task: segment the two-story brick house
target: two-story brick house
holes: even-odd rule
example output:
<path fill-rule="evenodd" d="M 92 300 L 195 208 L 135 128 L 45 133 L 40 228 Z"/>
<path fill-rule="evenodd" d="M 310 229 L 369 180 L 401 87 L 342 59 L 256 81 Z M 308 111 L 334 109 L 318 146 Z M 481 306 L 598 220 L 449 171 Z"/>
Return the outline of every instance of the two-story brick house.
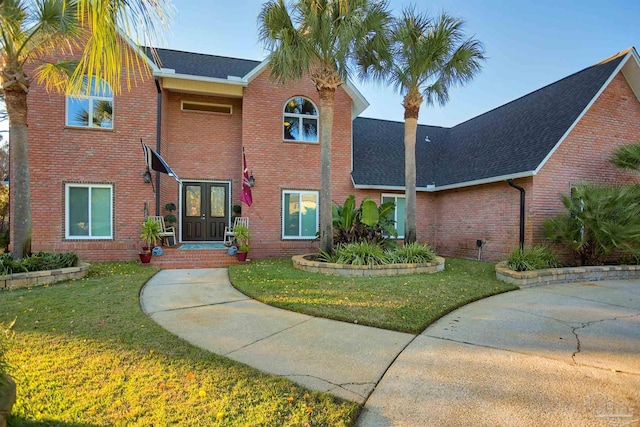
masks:
<path fill-rule="evenodd" d="M 33 250 L 76 251 L 87 260 L 134 260 L 140 247 L 139 227 L 146 214 L 162 214 L 165 203 L 174 202 L 178 207 L 178 241 L 222 241 L 224 228 L 230 222 L 232 205 L 240 204 L 243 147 L 254 181 L 252 206 L 243 205 L 243 216 L 250 217 L 252 257 L 289 255 L 313 250 L 318 223 L 320 175 L 318 95 L 309 78 L 281 85 L 270 80 L 268 63 L 161 49 L 157 50 L 163 67 L 150 63 L 154 76 L 117 96 L 98 84 L 91 96 L 77 99 L 48 92 L 35 84 L 29 95 L 29 132 L 32 203 Z M 418 184 L 418 239 L 432 244 L 443 255 L 475 257 L 477 240 L 485 240 L 484 259 L 501 259 L 519 242 L 520 194 L 507 180 L 526 190 L 525 244 L 541 241 L 541 221 L 563 210 L 558 194 L 569 192 L 572 184 L 583 182 L 613 182 L 636 179 L 633 174 L 615 169 L 607 160 L 615 147 L 640 140 L 640 61 L 634 48 L 452 128 L 419 125 L 417 150 Z M 333 198 L 340 203 L 349 195 L 397 202 L 396 214 L 402 234 L 404 200 L 403 123 L 357 117 L 369 105 L 351 82 L 336 92 L 332 155 Z M 159 151 L 181 180 L 153 173 L 153 184 L 144 182 L 145 162 L 139 140 Z"/>

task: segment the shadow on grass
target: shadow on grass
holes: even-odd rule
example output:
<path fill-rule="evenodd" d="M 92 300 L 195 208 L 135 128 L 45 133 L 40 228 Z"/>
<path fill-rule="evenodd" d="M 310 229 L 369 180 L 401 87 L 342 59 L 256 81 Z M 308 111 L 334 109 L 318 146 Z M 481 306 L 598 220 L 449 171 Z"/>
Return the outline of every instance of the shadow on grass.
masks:
<path fill-rule="evenodd" d="M 17 416 L 11 416 L 8 421 L 8 427 L 94 427 L 98 427 L 98 424 L 72 423 L 62 422 L 54 420 L 50 420 L 38 421 L 31 420 Z"/>

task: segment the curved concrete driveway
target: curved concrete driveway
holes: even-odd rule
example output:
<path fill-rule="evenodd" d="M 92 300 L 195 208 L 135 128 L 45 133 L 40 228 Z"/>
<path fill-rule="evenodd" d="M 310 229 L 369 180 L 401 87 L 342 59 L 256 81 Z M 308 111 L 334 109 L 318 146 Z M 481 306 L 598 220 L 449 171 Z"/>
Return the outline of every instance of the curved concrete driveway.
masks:
<path fill-rule="evenodd" d="M 539 425 L 568 426 L 640 426 L 640 281 L 612 281 L 544 286 L 511 292 L 472 303 L 444 317 L 416 337 L 411 335 L 311 317 L 267 306 L 251 299 L 231 288 L 225 268 L 196 270 L 162 270 L 146 284 L 141 294 L 141 307 L 160 325 L 197 346 L 247 364 L 266 372 L 286 377 L 309 388 L 327 392 L 365 404 L 358 426 L 522 426 Z"/>
<path fill-rule="evenodd" d="M 368 400 L 358 426 L 640 426 L 640 281 L 605 281 L 591 283 L 551 285 L 515 291 L 475 302 L 445 316 L 418 336 L 401 354 L 387 372 Z"/>

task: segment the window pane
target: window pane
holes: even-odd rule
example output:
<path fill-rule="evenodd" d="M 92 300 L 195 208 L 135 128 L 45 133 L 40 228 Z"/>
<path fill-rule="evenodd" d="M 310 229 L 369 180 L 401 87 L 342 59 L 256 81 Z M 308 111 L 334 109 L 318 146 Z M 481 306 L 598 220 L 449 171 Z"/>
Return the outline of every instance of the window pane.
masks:
<path fill-rule="evenodd" d="M 89 99 L 68 98 L 67 103 L 67 121 L 68 125 L 73 126 L 89 126 Z"/>
<path fill-rule="evenodd" d="M 108 128 L 112 128 L 112 101 L 100 100 L 93 100 L 93 121 L 92 125 L 97 127 Z"/>
<path fill-rule="evenodd" d="M 222 187 L 211 187 L 210 192 L 210 217 L 225 217 L 225 189 Z"/>
<path fill-rule="evenodd" d="M 89 199 L 88 188 L 84 188 L 70 187 L 68 192 L 69 196 L 68 204 L 69 208 L 69 217 L 68 221 L 69 227 L 69 236 L 89 236 L 89 228 L 88 197 Z"/>
<path fill-rule="evenodd" d="M 91 188 L 91 236 L 96 237 L 107 237 L 111 236 L 111 190 L 108 188 Z"/>
<path fill-rule="evenodd" d="M 284 140 L 299 140 L 299 118 L 287 116 L 284 116 L 283 127 L 284 125 Z"/>
<path fill-rule="evenodd" d="M 186 186 L 186 193 L 185 212 L 186 216 L 191 217 L 199 217 L 201 214 L 201 186 Z"/>
<path fill-rule="evenodd" d="M 283 211 L 284 219 L 284 236 L 299 236 L 299 195 L 286 193 L 284 196 L 284 213 Z"/>
<path fill-rule="evenodd" d="M 315 237 L 317 230 L 316 212 L 317 208 L 317 200 L 315 194 L 304 194 L 301 196 L 302 200 L 302 210 L 301 214 L 302 230 L 301 236 L 310 237 Z"/>
<path fill-rule="evenodd" d="M 317 119 L 308 119 L 304 118 L 303 121 L 303 140 L 308 141 L 317 142 Z"/>
<path fill-rule="evenodd" d="M 396 227 L 399 237 L 403 237 L 405 232 L 406 207 L 406 203 L 405 198 L 396 198 L 396 218 L 397 222 Z"/>
<path fill-rule="evenodd" d="M 307 99 L 299 97 L 289 100 L 285 106 L 284 113 L 289 113 L 305 115 L 310 115 L 317 116 L 317 111 L 313 103 Z"/>

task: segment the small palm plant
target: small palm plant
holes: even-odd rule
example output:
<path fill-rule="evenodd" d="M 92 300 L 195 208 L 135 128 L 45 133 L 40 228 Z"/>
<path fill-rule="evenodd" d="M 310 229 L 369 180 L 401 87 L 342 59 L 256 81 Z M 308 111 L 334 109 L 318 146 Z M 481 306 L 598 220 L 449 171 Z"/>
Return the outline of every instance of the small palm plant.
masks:
<path fill-rule="evenodd" d="M 149 216 L 141 225 L 141 231 L 140 238 L 146 242 L 147 246 L 151 247 L 155 246 L 160 237 L 161 228 L 159 223 Z"/>

